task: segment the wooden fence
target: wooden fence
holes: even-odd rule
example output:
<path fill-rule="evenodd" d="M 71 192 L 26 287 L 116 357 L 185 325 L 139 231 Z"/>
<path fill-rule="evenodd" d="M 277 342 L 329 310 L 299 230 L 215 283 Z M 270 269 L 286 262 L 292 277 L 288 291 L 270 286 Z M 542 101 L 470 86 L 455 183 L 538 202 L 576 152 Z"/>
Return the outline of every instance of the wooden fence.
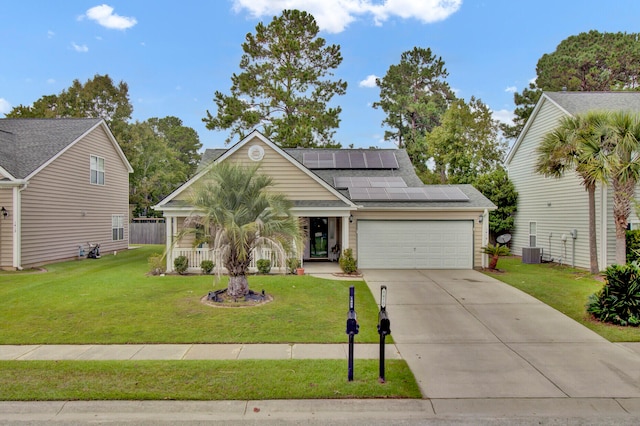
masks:
<path fill-rule="evenodd" d="M 129 224 L 129 244 L 165 244 L 166 240 L 166 227 L 165 223 L 143 223 L 133 222 Z"/>

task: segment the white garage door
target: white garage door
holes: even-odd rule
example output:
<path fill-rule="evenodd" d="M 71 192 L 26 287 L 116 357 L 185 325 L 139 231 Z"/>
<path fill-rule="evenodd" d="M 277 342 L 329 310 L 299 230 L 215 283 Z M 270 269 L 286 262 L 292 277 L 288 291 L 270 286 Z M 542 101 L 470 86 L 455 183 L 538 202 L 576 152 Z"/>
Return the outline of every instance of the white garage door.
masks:
<path fill-rule="evenodd" d="M 473 268 L 473 224 L 472 220 L 464 221 L 395 221 L 359 220 L 357 224 L 358 244 L 357 256 L 359 269 L 469 269 Z"/>

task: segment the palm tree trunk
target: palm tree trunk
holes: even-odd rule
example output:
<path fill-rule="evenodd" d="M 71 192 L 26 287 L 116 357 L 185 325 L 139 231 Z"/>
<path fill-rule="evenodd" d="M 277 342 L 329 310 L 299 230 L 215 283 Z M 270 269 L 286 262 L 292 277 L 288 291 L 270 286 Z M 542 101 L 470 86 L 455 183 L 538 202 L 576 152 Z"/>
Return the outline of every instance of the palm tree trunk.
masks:
<path fill-rule="evenodd" d="M 235 276 L 230 276 L 228 285 L 227 290 L 227 295 L 236 298 L 244 297 L 249 291 L 249 287 L 246 275 L 239 275 Z"/>
<path fill-rule="evenodd" d="M 590 264 L 590 273 L 595 274 L 599 273 L 597 250 L 596 222 L 595 201 L 595 192 L 596 188 L 594 184 L 587 187 L 588 197 L 589 221 L 589 242 Z"/>
<path fill-rule="evenodd" d="M 616 234 L 616 263 L 622 265 L 626 264 L 626 234 L 628 218 L 631 211 L 631 197 L 633 197 L 633 191 L 635 186 L 635 182 L 629 181 L 623 183 L 614 178 L 613 183 L 614 192 L 613 201 L 613 211 Z"/>

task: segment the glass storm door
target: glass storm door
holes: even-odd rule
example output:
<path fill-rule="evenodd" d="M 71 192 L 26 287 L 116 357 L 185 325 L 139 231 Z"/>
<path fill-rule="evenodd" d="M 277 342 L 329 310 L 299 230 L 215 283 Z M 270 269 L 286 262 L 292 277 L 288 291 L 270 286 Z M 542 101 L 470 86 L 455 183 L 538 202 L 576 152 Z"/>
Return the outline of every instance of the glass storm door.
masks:
<path fill-rule="evenodd" d="M 323 218 L 311 217 L 310 220 L 309 232 L 310 240 L 310 258 L 328 258 L 328 218 Z"/>

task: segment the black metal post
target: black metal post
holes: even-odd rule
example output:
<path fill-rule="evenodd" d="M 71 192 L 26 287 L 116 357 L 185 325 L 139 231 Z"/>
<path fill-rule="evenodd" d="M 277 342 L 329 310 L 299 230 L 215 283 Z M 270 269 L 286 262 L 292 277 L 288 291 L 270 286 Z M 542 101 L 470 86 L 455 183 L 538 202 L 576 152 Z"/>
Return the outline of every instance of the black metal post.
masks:
<path fill-rule="evenodd" d="M 380 307 L 378 329 L 380 335 L 379 364 L 379 381 L 383 384 L 385 381 L 385 343 L 386 335 L 391 333 L 390 328 L 390 321 L 386 309 L 386 304 L 387 286 L 381 286 Z"/>
<path fill-rule="evenodd" d="M 353 376 L 354 342 L 354 337 L 359 331 L 359 326 L 357 322 L 357 316 L 355 310 L 355 287 L 351 285 L 349 293 L 349 308 L 346 326 L 346 332 L 349 337 L 349 344 L 348 367 L 348 381 L 353 381 Z"/>

